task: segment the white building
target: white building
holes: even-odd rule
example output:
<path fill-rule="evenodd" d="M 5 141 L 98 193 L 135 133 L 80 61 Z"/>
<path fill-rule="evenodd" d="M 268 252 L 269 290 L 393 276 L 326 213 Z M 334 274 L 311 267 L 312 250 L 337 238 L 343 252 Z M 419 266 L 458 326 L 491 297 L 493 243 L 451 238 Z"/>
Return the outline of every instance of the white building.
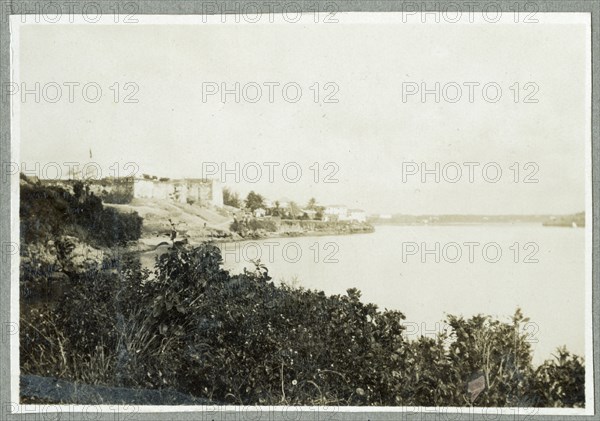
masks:
<path fill-rule="evenodd" d="M 323 220 L 328 221 L 343 221 L 348 220 L 348 208 L 344 205 L 329 205 L 324 208 L 323 215 L 324 215 Z"/>
<path fill-rule="evenodd" d="M 348 216 L 349 220 L 356 222 L 366 222 L 367 220 L 367 215 L 365 211 L 360 209 L 350 209 L 348 212 Z"/>

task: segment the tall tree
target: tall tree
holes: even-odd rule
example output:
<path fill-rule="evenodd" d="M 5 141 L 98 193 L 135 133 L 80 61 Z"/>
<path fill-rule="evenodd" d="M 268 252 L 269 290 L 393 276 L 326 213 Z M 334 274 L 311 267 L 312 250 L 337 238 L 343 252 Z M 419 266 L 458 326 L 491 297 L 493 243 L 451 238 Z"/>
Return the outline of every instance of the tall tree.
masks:
<path fill-rule="evenodd" d="M 245 201 L 246 207 L 253 212 L 254 211 L 259 208 L 263 208 L 265 207 L 264 203 L 264 199 L 261 195 L 256 193 L 252 190 L 247 196 L 246 200 Z"/>

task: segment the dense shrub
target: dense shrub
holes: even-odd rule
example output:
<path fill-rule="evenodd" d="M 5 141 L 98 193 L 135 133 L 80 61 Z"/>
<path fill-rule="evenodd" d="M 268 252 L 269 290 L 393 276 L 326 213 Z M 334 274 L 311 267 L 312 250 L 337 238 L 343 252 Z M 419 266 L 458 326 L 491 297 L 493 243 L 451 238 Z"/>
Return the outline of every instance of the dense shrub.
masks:
<path fill-rule="evenodd" d="M 572 354 L 564 348 L 559 348 L 553 360 L 547 360 L 535 371 L 535 386 L 536 396 L 538 399 L 537 406 L 548 407 L 584 407 L 585 397 L 585 369 L 583 360 L 581 357 Z"/>
<path fill-rule="evenodd" d="M 124 275 L 129 272 L 123 269 L 123 274 L 119 274 L 113 267 L 115 262 L 108 259 L 99 269 L 81 273 L 69 273 L 69 287 L 58 303 L 45 303 L 33 305 L 21 305 L 20 353 L 22 372 L 79 381 L 90 384 L 122 385 L 139 384 L 123 378 L 127 371 L 124 349 L 143 333 L 135 323 L 143 321 L 141 314 L 135 313 L 141 308 L 130 304 L 135 303 L 140 291 L 135 289 L 135 284 L 126 281 Z M 142 350 L 145 342 L 140 340 L 133 348 Z M 129 258 L 123 257 L 123 263 L 129 266 Z"/>
<path fill-rule="evenodd" d="M 328 296 L 321 292 L 274 285 L 266 267 L 257 263 L 254 270 L 235 275 L 223 270 L 219 247 L 209 243 L 197 247 L 175 246 L 158 258 L 153 271 L 142 269 L 136 258 L 121 262 L 120 270 L 90 272 L 72 279 L 72 288 L 56 309 L 27 315 L 21 334 L 21 360 L 23 373 L 51 375 L 92 383 L 151 388 L 171 388 L 224 403 L 241 404 L 368 405 L 439 405 L 462 406 L 471 404 L 466 384 L 475 371 L 484 373 L 488 387 L 473 404 L 483 406 L 583 406 L 584 365 L 582 360 L 565 352 L 554 362 L 547 362 L 534 372 L 531 362 L 531 349 L 519 325 L 526 320 L 519 311 L 506 323 L 482 315 L 466 319 L 448 316 L 449 330 L 431 338 L 423 337 L 410 341 L 405 338 L 402 312 L 381 311 L 375 305 L 362 303 L 359 291 L 350 288 L 345 295 Z"/>
<path fill-rule="evenodd" d="M 252 236 L 262 231 L 266 233 L 267 232 L 277 232 L 278 228 L 277 223 L 272 219 L 266 219 L 250 218 L 247 220 L 234 220 L 230 226 L 231 231 L 235 232 L 244 237 Z"/>
<path fill-rule="evenodd" d="M 101 199 L 94 195 L 85 193 L 84 185 L 80 183 L 74 185 L 73 195 L 62 188 L 45 186 L 28 182 L 22 182 L 20 191 L 21 197 L 20 217 L 21 229 L 21 244 L 29 244 L 51 240 L 61 235 L 67 234 L 79 237 L 94 245 L 108 247 L 139 239 L 142 226 L 142 218 L 136 213 L 127 214 L 121 213 L 112 208 L 104 207 Z"/>
<path fill-rule="evenodd" d="M 484 373 L 487 388 L 478 399 L 478 405 L 487 406 L 532 406 L 531 388 L 533 375 L 532 366 L 532 354 L 527 332 L 520 328 L 529 321 L 517 310 L 510 323 L 505 323 L 486 316 L 476 316 L 467 320 L 453 316 L 448 316 L 448 323 L 452 330 L 453 337 L 448 349 L 448 367 L 446 379 L 450 384 L 466 384 L 473 373 L 480 371 Z M 462 396 L 454 396 L 454 403 L 462 405 L 470 402 L 464 400 Z"/>
<path fill-rule="evenodd" d="M 375 306 L 362 304 L 357 291 L 349 290 L 348 295 L 328 297 L 323 293 L 278 287 L 271 283 L 266 268 L 258 265 L 256 271 L 232 276 L 222 270 L 219 249 L 215 246 L 207 245 L 197 249 L 182 251 L 176 249 L 162 256 L 157 265 L 157 280 L 149 284 L 145 301 L 152 299 L 158 330 L 168 337 L 176 336 L 187 353 L 179 353 L 178 385 L 189 392 L 235 403 L 271 403 L 334 402 L 339 404 L 364 403 L 370 398 L 377 402 L 378 397 L 356 394 L 357 389 L 368 390 L 373 383 L 373 393 L 380 393 L 373 379 L 384 368 L 376 364 L 384 354 L 403 345 L 400 313 L 379 313 Z M 388 335 L 385 343 L 377 339 Z"/>

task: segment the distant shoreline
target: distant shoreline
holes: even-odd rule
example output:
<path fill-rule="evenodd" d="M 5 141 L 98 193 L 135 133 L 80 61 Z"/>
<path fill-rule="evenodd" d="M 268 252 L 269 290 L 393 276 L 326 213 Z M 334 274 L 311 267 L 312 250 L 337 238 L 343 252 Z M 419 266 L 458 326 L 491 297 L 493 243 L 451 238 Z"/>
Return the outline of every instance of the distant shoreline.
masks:
<path fill-rule="evenodd" d="M 561 224 L 557 223 L 555 224 L 542 222 L 528 221 L 499 221 L 477 222 L 440 222 L 430 223 L 408 222 L 385 222 L 375 221 L 371 223 L 375 226 L 453 226 L 494 225 L 535 225 L 551 227 L 566 227 L 570 228 L 573 226 L 569 224 Z M 584 228 L 584 226 L 577 225 L 577 228 Z"/>
<path fill-rule="evenodd" d="M 578 212 L 580 213 L 561 215 L 546 214 L 532 215 L 465 215 L 457 214 L 435 215 L 401 215 L 403 214 L 390 215 L 386 218 L 376 217 L 369 218 L 370 223 L 376 225 L 480 225 L 513 224 L 539 224 L 545 226 L 585 227 L 585 212 Z"/>

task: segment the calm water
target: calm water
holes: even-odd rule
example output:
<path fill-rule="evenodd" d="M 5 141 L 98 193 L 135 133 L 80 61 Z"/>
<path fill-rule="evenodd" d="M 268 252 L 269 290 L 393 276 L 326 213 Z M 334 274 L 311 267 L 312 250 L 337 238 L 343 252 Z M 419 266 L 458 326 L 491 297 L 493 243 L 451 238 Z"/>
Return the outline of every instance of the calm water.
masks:
<path fill-rule="evenodd" d="M 377 304 L 380 308 L 397 309 L 406 315 L 409 330 L 414 337 L 421 333 L 428 335 L 441 327 L 446 313 L 469 316 L 479 313 L 489 314 L 508 320 L 518 306 L 532 322 L 522 328 L 530 333 L 536 364 L 548 358 L 557 346 L 566 345 L 569 350 L 584 356 L 585 229 L 562 228 L 523 224 L 499 224 L 495 225 L 425 226 L 377 226 L 375 233 L 346 236 L 306 237 L 255 241 L 222 245 L 226 268 L 235 272 L 252 266 L 248 261 L 260 256 L 275 281 L 293 282 L 306 288 L 322 290 L 331 294 L 345 293 L 346 289 L 355 287 L 362 291 L 363 301 Z"/>

